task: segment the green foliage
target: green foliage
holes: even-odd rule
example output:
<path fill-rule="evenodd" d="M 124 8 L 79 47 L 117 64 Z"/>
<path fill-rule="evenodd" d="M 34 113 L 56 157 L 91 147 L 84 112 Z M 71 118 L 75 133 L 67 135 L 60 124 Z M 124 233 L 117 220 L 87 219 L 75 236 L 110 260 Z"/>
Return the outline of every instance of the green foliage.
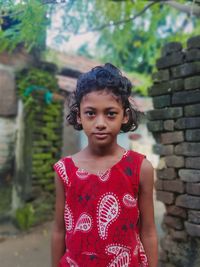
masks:
<path fill-rule="evenodd" d="M 52 194 L 44 194 L 38 198 L 38 199 L 34 201 L 33 206 L 34 204 L 35 214 L 35 224 L 42 223 L 40 222 L 47 221 L 48 219 L 52 219 L 52 207 L 53 207 L 55 202 L 54 195 L 54 194 L 50 193 Z M 52 190 L 54 187 L 54 185 L 52 184 L 46 184 L 45 187 L 47 190 L 52 192 Z M 48 198 L 48 202 L 47 200 Z"/>
<path fill-rule="evenodd" d="M 2 187 L 1 185 L 0 194 L 0 214 L 6 213 L 10 208 L 11 206 L 12 190 L 11 186 L 7 186 L 9 185 Z"/>
<path fill-rule="evenodd" d="M 133 89 L 133 92 L 143 96 L 147 96 L 148 94 L 148 88 L 151 86 L 152 82 L 151 78 L 150 76 L 146 74 L 142 74 L 134 72 L 130 73 L 128 73 L 129 78 L 130 77 L 135 77 L 133 78 L 139 81 L 139 84 L 135 85 Z"/>
<path fill-rule="evenodd" d="M 32 95 L 33 94 L 25 95 L 27 88 L 30 88 L 30 86 L 35 86 L 43 88 L 47 88 L 48 91 L 52 92 L 56 91 L 58 86 L 57 83 L 56 79 L 53 75 L 46 71 L 40 69 L 34 68 L 32 68 L 26 73 L 23 72 L 18 75 L 17 81 L 17 85 L 19 94 L 22 98 L 25 104 L 25 107 L 30 107 L 34 106 L 34 104 L 38 104 L 36 100 L 33 95 L 35 94 L 37 95 L 42 93 L 43 95 L 45 91 L 38 92 L 34 92 L 34 94 Z M 37 107 L 40 108 L 39 106 L 35 105 L 35 108 L 37 111 Z"/>
<path fill-rule="evenodd" d="M 97 33 L 98 39 L 96 51 L 92 53 L 102 61 L 106 62 L 109 61 L 128 72 L 137 72 L 151 74 L 154 70 L 156 60 L 159 56 L 161 48 L 166 42 L 175 41 L 184 42 L 190 36 L 199 33 L 200 27 L 200 21 L 198 16 L 187 15 L 187 13 L 181 12 L 178 8 L 174 8 L 164 1 L 124 1 L 90 0 L 88 1 L 81 0 L 74 1 L 70 8 L 67 4 L 63 7 L 62 19 L 65 26 L 65 32 L 76 34 L 92 31 Z M 79 54 L 89 57 L 92 56 L 87 44 L 83 44 L 78 51 Z M 173 1 L 176 4 L 180 4 L 189 8 L 193 5 L 185 0 Z M 193 30 L 190 34 L 185 30 L 189 24 Z M 62 29 L 57 33 L 62 35 Z M 195 3 L 194 8 L 197 3 Z"/>
<path fill-rule="evenodd" d="M 0 24 L 0 52 L 5 51 L 11 51 L 19 45 L 23 43 L 23 44 L 28 51 L 30 51 L 34 48 L 43 49 L 45 44 L 47 26 L 50 24 L 50 20 L 47 17 L 48 6 L 42 4 L 42 1 L 38 0 L 27 0 L 18 2 L 17 4 L 15 0 L 8 1 L 0 1 L 0 13 L 1 17 Z"/>
<path fill-rule="evenodd" d="M 156 59 L 163 44 L 169 41 L 179 40 L 180 42 L 190 36 L 184 32 L 184 27 L 191 23 L 198 25 L 200 25 L 200 21 L 193 18 L 188 18 L 186 14 L 181 13 L 181 12 L 166 5 L 162 1 L 162 4 L 157 3 L 152 6 L 143 13 L 141 13 L 148 4 L 148 1 L 134 1 L 134 5 L 131 1 L 101 1 L 95 0 L 93 6 L 92 12 L 95 12 L 95 24 L 94 28 L 100 25 L 108 25 L 101 30 L 100 37 L 97 44 L 98 54 L 102 57 L 104 61 L 110 61 L 120 67 L 122 67 L 127 71 L 135 71 L 145 73 L 151 73 L 154 67 Z M 118 24 L 116 22 L 125 20 L 127 22 Z M 142 15 L 137 17 L 137 13 Z M 178 1 L 180 2 L 185 3 L 185 1 Z M 180 20 L 183 23 L 180 25 Z"/>
<path fill-rule="evenodd" d="M 34 224 L 35 220 L 35 211 L 32 205 L 33 204 L 27 203 L 29 204 L 25 204 L 25 206 L 16 210 L 16 220 L 18 227 L 22 230 L 27 230 Z"/>
<path fill-rule="evenodd" d="M 53 63 L 56 64 L 58 68 L 60 68 L 64 67 L 64 64 L 63 64 L 59 61 L 58 56 L 59 52 L 58 51 L 47 48 L 42 54 L 42 58 L 43 57 L 45 61 L 51 62 L 55 62 Z"/>
<path fill-rule="evenodd" d="M 36 0 L 26 0 L 20 1 L 10 0 L 4 1 L 0 0 L 0 13 L 4 15 L 1 16 L 0 25 L 2 25 L 0 32 L 0 51 L 13 49 L 22 42 L 28 50 L 35 48 L 44 48 L 47 28 L 51 28 L 56 36 L 54 42 L 57 48 L 61 42 L 68 40 L 69 36 L 75 34 L 92 31 L 98 34 L 98 39 L 96 53 L 101 61 L 109 61 L 129 72 L 152 73 L 156 60 L 159 56 L 159 52 L 164 43 L 177 40 L 183 43 L 190 35 L 199 34 L 200 28 L 200 20 L 198 16 L 187 15 L 176 8 L 171 7 L 169 1 L 137 1 L 133 1 L 81 0 L 77 1 L 69 0 L 64 4 L 46 4 L 52 1 Z M 190 1 L 181 0 L 172 2 L 176 4 L 181 4 L 191 8 L 198 4 L 196 1 Z M 85 43 L 77 53 L 90 57 L 91 52 Z M 5 23 L 5 15 L 11 18 L 13 23 L 9 28 L 3 31 L 3 26 Z M 185 30 L 189 24 L 194 30 L 188 34 Z M 58 25 L 57 15 L 62 22 Z M 54 20 L 57 21 L 56 25 L 50 22 Z M 30 97 L 29 102 L 33 101 Z"/>
<path fill-rule="evenodd" d="M 88 48 L 88 44 L 86 43 L 84 44 L 78 49 L 77 54 L 81 56 L 84 56 L 88 58 L 92 58 L 91 54 L 89 52 Z"/>
<path fill-rule="evenodd" d="M 18 83 L 18 87 L 21 94 L 22 96 L 23 94 L 25 89 L 29 86 L 34 84 L 39 86 L 48 88 L 52 92 L 57 90 L 57 82 L 54 76 L 48 72 L 47 71 L 35 68 L 32 68 L 28 70 L 28 73 L 23 73 L 19 74 Z"/>

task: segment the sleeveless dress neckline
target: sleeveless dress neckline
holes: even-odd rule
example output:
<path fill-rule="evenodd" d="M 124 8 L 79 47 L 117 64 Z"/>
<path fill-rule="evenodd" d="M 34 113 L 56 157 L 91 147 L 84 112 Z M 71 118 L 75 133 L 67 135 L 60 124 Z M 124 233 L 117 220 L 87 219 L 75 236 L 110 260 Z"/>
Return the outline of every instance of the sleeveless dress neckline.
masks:
<path fill-rule="evenodd" d="M 105 174 L 105 173 L 109 172 L 114 168 L 118 166 L 123 160 L 124 158 L 128 157 L 128 156 L 130 152 L 130 150 L 125 150 L 123 154 L 119 160 L 109 168 L 104 171 L 99 171 L 96 173 L 94 173 L 85 169 L 85 168 L 78 167 L 76 163 L 74 161 L 72 157 L 73 156 L 69 156 L 70 159 L 75 169 L 83 172 L 86 173 L 88 174 L 86 175 L 101 176 Z"/>

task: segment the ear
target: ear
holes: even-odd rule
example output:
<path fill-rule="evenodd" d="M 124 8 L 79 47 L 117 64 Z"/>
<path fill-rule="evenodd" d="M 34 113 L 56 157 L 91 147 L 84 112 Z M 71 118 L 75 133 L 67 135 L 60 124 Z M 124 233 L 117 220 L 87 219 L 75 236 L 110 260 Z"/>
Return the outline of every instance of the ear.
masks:
<path fill-rule="evenodd" d="M 122 122 L 122 124 L 126 124 L 129 120 L 129 114 L 130 110 L 128 107 L 124 112 L 124 116 Z"/>
<path fill-rule="evenodd" d="M 80 113 L 78 110 L 77 115 L 77 123 L 80 124 L 81 124 L 81 120 Z"/>

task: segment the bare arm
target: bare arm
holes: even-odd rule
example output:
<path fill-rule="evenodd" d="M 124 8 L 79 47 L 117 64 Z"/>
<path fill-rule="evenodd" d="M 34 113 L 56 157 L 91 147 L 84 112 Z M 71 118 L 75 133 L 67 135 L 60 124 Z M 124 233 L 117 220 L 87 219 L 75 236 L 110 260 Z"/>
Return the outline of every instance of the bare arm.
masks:
<path fill-rule="evenodd" d="M 149 265 L 149 267 L 157 267 L 158 261 L 158 247 L 157 236 L 154 218 L 153 197 L 154 174 L 152 165 L 151 164 L 148 160 L 144 159 L 142 163 L 140 177 L 139 203 L 140 215 L 140 237 L 146 253 Z"/>
<path fill-rule="evenodd" d="M 57 174 L 55 178 L 56 192 L 56 197 L 55 214 L 55 218 L 52 235 L 51 246 L 52 263 L 52 267 L 58 267 L 58 265 L 59 261 L 64 254 L 65 250 L 65 232 L 64 215 L 65 195 L 64 188 L 62 183 L 58 177 Z"/>

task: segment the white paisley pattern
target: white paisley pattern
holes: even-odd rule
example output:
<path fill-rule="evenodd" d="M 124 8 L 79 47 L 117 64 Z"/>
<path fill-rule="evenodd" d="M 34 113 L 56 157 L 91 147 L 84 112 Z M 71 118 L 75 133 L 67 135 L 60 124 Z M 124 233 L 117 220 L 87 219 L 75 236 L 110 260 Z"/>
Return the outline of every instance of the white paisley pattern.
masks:
<path fill-rule="evenodd" d="M 117 197 L 114 193 L 110 192 L 108 192 L 101 197 L 98 203 L 97 210 L 97 223 L 99 235 L 101 239 L 106 239 L 108 234 L 108 227 L 116 220 L 120 213 L 120 205 Z"/>
<path fill-rule="evenodd" d="M 85 213 L 82 213 L 78 219 L 75 227 L 75 232 L 78 231 L 85 232 L 89 232 L 91 230 L 92 226 L 92 218 L 89 214 Z"/>
<path fill-rule="evenodd" d="M 84 180 L 88 178 L 89 176 L 89 174 L 86 170 L 79 168 L 76 172 L 77 177 L 81 180 Z"/>
<path fill-rule="evenodd" d="M 71 267 L 79 267 L 77 263 L 69 257 L 66 258 L 66 259 L 70 266 Z"/>
<path fill-rule="evenodd" d="M 140 262 L 140 267 L 148 267 L 148 262 L 147 257 L 145 253 L 144 248 L 140 239 L 140 238 L 138 234 L 135 234 L 138 236 L 136 236 L 138 243 L 138 255 L 139 253 L 141 264 Z"/>
<path fill-rule="evenodd" d="M 118 244 L 111 244 L 106 247 L 106 252 L 109 256 L 109 254 L 114 254 L 116 256 L 111 262 L 108 266 L 109 267 L 128 267 L 131 260 L 130 249 L 128 247 Z"/>
<path fill-rule="evenodd" d="M 66 172 L 65 165 L 63 161 L 64 160 L 59 160 L 54 166 L 57 171 L 58 175 L 60 176 L 62 180 L 66 182 L 67 185 L 69 185 L 69 180 L 68 176 Z"/>
<path fill-rule="evenodd" d="M 110 169 L 104 172 L 98 172 L 98 176 L 100 180 L 100 181 L 104 182 L 108 181 L 108 178 L 109 180 L 111 170 Z"/>
<path fill-rule="evenodd" d="M 137 204 L 137 199 L 132 196 L 131 194 L 127 193 L 123 196 L 123 202 L 126 207 L 131 208 L 135 207 Z"/>
<path fill-rule="evenodd" d="M 73 215 L 71 211 L 71 210 L 67 204 L 66 202 L 64 216 L 66 230 L 67 232 L 71 232 L 73 230 L 74 226 L 74 222 Z"/>

